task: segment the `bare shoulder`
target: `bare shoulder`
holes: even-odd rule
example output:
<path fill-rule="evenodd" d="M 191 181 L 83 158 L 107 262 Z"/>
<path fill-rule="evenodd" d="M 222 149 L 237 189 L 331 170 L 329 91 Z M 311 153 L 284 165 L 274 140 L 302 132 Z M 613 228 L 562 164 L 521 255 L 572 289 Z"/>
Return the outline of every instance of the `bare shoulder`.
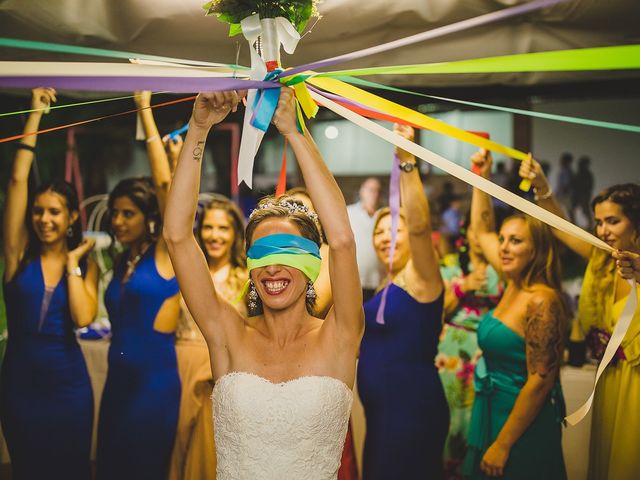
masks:
<path fill-rule="evenodd" d="M 545 323 L 551 322 L 559 324 L 563 323 L 565 319 L 565 312 L 560 294 L 552 289 L 542 289 L 533 293 L 529 296 L 526 308 L 526 315 L 525 320 L 527 327 L 531 322 L 538 323 L 542 322 Z"/>
<path fill-rule="evenodd" d="M 562 302 L 560 292 L 546 285 L 540 284 L 534 284 L 531 288 L 528 298 L 528 307 L 532 307 L 539 306 L 539 307 L 546 306 L 557 303 L 559 306 Z"/>

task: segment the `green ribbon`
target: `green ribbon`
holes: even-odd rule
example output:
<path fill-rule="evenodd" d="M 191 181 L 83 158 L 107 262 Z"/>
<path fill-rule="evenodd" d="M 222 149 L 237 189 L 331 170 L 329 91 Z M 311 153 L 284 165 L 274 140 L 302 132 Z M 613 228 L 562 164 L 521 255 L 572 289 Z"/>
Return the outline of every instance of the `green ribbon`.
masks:
<path fill-rule="evenodd" d="M 467 101 L 454 99 L 426 94 L 381 84 L 353 77 L 334 77 L 345 82 L 366 87 L 385 90 L 449 102 L 455 103 L 487 109 L 551 120 L 584 125 L 630 132 L 635 133 L 640 133 L 640 126 L 628 124 L 587 119 L 562 115 L 539 112 Z"/>
<path fill-rule="evenodd" d="M 320 76 L 332 77 L 341 76 L 362 76 L 382 74 L 436 74 L 535 72 L 568 71 L 613 70 L 640 69 L 640 45 L 633 45 L 587 48 L 500 56 L 458 61 L 412 65 L 364 68 L 336 71 L 316 74 Z"/>
<path fill-rule="evenodd" d="M 46 107 L 35 109 L 30 109 L 10 112 L 0 113 L 0 117 L 7 116 L 29 113 L 41 111 L 65 108 L 101 103 L 114 101 L 134 98 L 134 95 L 118 97 L 96 100 L 81 102 L 69 104 L 57 105 L 53 105 Z M 153 95 L 160 93 L 168 93 L 166 92 L 157 92 Z"/>
<path fill-rule="evenodd" d="M 286 265 L 297 269 L 304 273 L 311 281 L 315 281 L 319 275 L 321 263 L 320 259 L 311 254 L 306 253 L 304 254 L 275 254 L 267 255 L 258 259 L 247 258 L 247 267 L 249 271 L 254 269 L 271 265 Z"/>
<path fill-rule="evenodd" d="M 237 65 L 214 63 L 161 56 L 151 55 L 105 49 L 60 44 L 7 38 L 0 38 L 0 47 L 4 47 L 53 52 L 71 54 L 96 56 L 103 57 L 124 59 L 128 60 L 134 58 L 136 59 L 176 63 L 188 65 L 212 67 L 224 67 L 234 70 L 251 70 L 247 67 Z"/>

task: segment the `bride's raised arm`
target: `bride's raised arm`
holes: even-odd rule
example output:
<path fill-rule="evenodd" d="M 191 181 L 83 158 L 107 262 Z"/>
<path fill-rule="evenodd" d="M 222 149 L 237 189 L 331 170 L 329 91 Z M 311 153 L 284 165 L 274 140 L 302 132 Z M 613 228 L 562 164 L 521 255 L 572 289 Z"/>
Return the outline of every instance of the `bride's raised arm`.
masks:
<path fill-rule="evenodd" d="M 291 88 L 282 88 L 278 106 L 273 121 L 280 132 L 291 144 L 310 196 L 324 229 L 330 251 L 329 271 L 334 303 L 325 320 L 329 324 L 334 323 L 338 328 L 341 340 L 359 342 L 364 330 L 364 317 L 362 307 L 362 295 L 356 259 L 355 242 L 348 218 L 345 201 L 341 191 L 323 159 L 308 130 L 303 134 L 297 130 L 295 101 Z"/>
<path fill-rule="evenodd" d="M 208 134 L 212 127 L 226 118 L 229 112 L 235 111 L 243 93 L 231 92 L 200 93 L 195 101 L 189 127 L 173 178 L 167 201 L 164 220 L 163 234 L 182 294 L 191 314 L 202 332 L 210 349 L 226 345 L 230 332 L 239 332 L 242 325 L 242 318 L 233 306 L 216 293 L 206 260 L 193 234 L 193 228 L 200 185 L 201 163 Z M 223 371 L 226 367 L 223 362 L 219 366 Z"/>

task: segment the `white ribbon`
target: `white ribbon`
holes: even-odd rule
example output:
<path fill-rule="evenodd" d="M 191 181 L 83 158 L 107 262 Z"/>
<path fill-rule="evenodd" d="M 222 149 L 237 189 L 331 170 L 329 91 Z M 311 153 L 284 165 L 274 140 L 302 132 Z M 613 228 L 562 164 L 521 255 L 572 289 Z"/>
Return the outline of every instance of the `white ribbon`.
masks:
<path fill-rule="evenodd" d="M 470 185 L 551 226 L 609 252 L 614 251 L 611 247 L 598 238 L 564 219 L 466 169 L 387 129 L 383 126 L 361 116 L 311 90 L 310 95 L 319 103 L 337 114 L 392 144 L 413 154 L 417 157 L 443 170 Z M 632 290 L 621 315 L 617 322 L 598 369 L 592 392 L 585 404 L 572 414 L 566 417 L 566 421 L 571 425 L 575 425 L 585 417 L 592 404 L 597 383 L 599 378 L 612 359 L 626 334 L 638 305 L 636 285 L 635 280 L 629 280 Z"/>
<path fill-rule="evenodd" d="M 263 80 L 268 71 L 264 60 L 254 48 L 254 44 L 262 34 L 262 52 L 267 61 L 277 60 L 279 64 L 279 50 L 281 43 L 286 52 L 290 54 L 294 52 L 300 37 L 294 26 L 286 19 L 282 17 L 261 19 L 257 13 L 242 20 L 241 25 L 242 31 L 249 44 L 251 59 L 251 80 Z M 252 176 L 254 160 L 264 135 L 262 131 L 250 124 L 253 114 L 253 107 L 257 93 L 256 89 L 248 91 L 247 104 L 244 117 L 238 164 L 238 185 L 243 181 L 252 189 Z"/>
<path fill-rule="evenodd" d="M 615 355 L 625 336 L 637 308 L 638 299 L 635 279 L 627 280 L 631 288 L 631 292 L 626 302 L 623 310 L 616 324 L 606 348 L 605 352 L 597 370 L 592 392 L 586 402 L 572 414 L 569 415 L 564 419 L 573 427 L 582 420 L 587 414 L 593 402 L 596 387 L 599 379 L 602 374 Z"/>
<path fill-rule="evenodd" d="M 482 177 L 461 166 L 450 161 L 366 118 L 353 112 L 331 100 L 313 91 L 309 91 L 311 95 L 318 103 L 350 121 L 392 144 L 411 153 L 421 159 L 474 187 L 553 227 L 565 232 L 606 251 L 612 252 L 613 248 L 598 238 L 566 220 Z"/>

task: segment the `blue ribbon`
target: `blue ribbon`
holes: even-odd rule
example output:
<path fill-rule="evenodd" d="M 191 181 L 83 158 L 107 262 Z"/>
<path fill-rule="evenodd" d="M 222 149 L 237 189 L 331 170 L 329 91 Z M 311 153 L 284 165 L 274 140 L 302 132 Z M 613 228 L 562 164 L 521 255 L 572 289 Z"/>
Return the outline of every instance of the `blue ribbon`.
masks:
<path fill-rule="evenodd" d="M 168 134 L 169 138 L 173 141 L 175 141 L 178 136 L 184 133 L 188 130 L 189 126 L 188 122 L 187 124 L 186 124 L 182 127 L 173 131 L 172 132 Z"/>
<path fill-rule="evenodd" d="M 273 234 L 261 238 L 255 241 L 249 249 L 247 253 L 247 258 L 256 259 L 262 258 L 268 255 L 279 254 L 309 254 L 321 260 L 319 246 L 314 242 L 301 236 L 289 234 Z"/>
<path fill-rule="evenodd" d="M 280 93 L 280 88 L 275 88 L 273 89 L 259 89 L 255 98 L 253 108 L 253 115 L 250 122 L 252 126 L 266 133 L 278 104 Z M 283 71 L 282 69 L 276 69 L 267 73 L 263 81 L 277 81 L 279 73 Z"/>

